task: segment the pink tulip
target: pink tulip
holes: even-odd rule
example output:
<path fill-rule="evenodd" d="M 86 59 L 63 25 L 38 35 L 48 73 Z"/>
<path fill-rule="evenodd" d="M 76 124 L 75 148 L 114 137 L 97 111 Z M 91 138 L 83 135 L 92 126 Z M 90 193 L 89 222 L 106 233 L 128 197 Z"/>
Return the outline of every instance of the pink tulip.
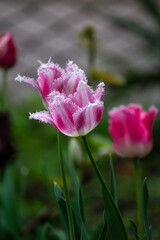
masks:
<path fill-rule="evenodd" d="M 51 124 L 64 134 L 68 136 L 80 136 L 85 135 L 97 126 L 102 117 L 104 109 L 103 102 L 99 100 L 101 100 L 102 95 L 104 91 L 104 83 L 100 83 L 96 91 L 95 91 L 87 84 L 87 80 L 83 70 L 78 68 L 78 66 L 69 61 L 67 65 L 66 70 L 61 69 L 59 65 L 55 64 L 49 60 L 47 64 L 42 63 L 38 71 L 38 77 L 37 81 L 33 79 L 19 76 L 15 80 L 27 82 L 37 88 L 41 95 L 45 105 L 49 111 L 39 112 L 30 114 L 30 118 L 36 119 Z"/>
<path fill-rule="evenodd" d="M 158 112 L 158 111 L 154 106 L 150 107 L 149 112 L 143 111 L 141 106 L 137 104 L 131 104 L 127 106 L 122 106 L 112 109 L 109 113 L 110 118 L 109 123 L 109 131 L 113 139 L 114 144 L 113 145 L 115 152 L 119 155 L 123 157 L 143 157 L 147 155 L 151 151 L 153 143 L 152 136 L 152 128 L 154 120 Z"/>
<path fill-rule="evenodd" d="M 9 68 L 14 66 L 16 62 L 16 59 L 17 51 L 15 43 L 13 37 L 11 33 L 4 33 L 0 35 L 0 67 L 5 68 Z"/>

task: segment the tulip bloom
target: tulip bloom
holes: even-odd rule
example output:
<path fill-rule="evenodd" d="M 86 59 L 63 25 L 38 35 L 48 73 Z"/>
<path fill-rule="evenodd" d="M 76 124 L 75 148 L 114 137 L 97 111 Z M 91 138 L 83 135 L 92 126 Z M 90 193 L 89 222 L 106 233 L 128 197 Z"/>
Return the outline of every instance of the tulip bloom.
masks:
<path fill-rule="evenodd" d="M 112 109 L 109 113 L 110 118 L 109 123 L 109 131 L 113 139 L 114 144 L 113 145 L 115 152 L 119 155 L 123 157 L 143 157 L 145 156 L 151 151 L 153 142 L 152 139 L 152 129 L 153 123 L 158 111 L 154 106 L 150 107 L 149 112 L 143 111 L 140 105 L 136 104 L 131 104 L 127 106 L 122 106 Z"/>
<path fill-rule="evenodd" d="M 5 68 L 10 68 L 14 66 L 16 62 L 16 58 L 17 52 L 16 46 L 12 35 L 11 33 L 4 33 L 0 35 L 0 67 Z"/>
<path fill-rule="evenodd" d="M 30 114 L 30 118 L 39 120 L 43 122 L 52 124 L 56 128 L 65 135 L 74 137 L 79 136 L 85 135 L 97 126 L 102 117 L 104 109 L 103 101 L 102 103 L 101 98 L 104 91 L 104 83 L 100 83 L 96 91 L 95 91 L 87 84 L 87 80 L 83 70 L 78 68 L 78 66 L 69 61 L 65 70 L 59 67 L 59 65 L 55 64 L 49 60 L 48 64 L 39 63 L 41 64 L 38 70 L 38 77 L 37 81 L 31 78 L 29 78 L 18 76 L 15 80 L 23 81 L 32 85 L 37 88 L 41 95 L 45 106 L 46 106 L 49 111 L 39 112 Z"/>

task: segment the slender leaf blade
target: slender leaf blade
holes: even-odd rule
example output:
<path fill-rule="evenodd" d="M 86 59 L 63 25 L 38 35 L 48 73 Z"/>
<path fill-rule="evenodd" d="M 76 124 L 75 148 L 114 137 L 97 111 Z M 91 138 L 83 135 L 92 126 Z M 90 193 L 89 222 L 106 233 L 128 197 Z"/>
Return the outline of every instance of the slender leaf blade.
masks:
<path fill-rule="evenodd" d="M 57 235 L 50 223 L 46 222 L 48 223 L 45 223 L 41 230 L 41 234 L 40 239 L 43 240 L 48 240 L 48 236 L 53 237 L 54 240 L 60 240 L 60 239 Z"/>
<path fill-rule="evenodd" d="M 69 232 L 68 217 L 67 212 L 66 201 L 63 196 L 63 192 L 60 187 L 59 187 L 57 183 L 56 182 L 54 187 L 55 193 L 55 195 L 60 208 L 62 214 L 64 218 L 67 231 L 68 236 L 69 236 Z M 74 225 L 75 234 L 77 237 L 77 239 L 75 240 L 80 240 L 81 232 L 80 226 L 78 225 L 77 220 L 75 213 L 72 208 L 73 219 Z"/>
<path fill-rule="evenodd" d="M 10 167 L 6 168 L 4 176 L 3 181 L 1 192 L 1 200 L 3 208 L 5 218 L 6 222 L 6 228 L 13 236 L 17 237 L 20 233 L 20 218 L 18 204 L 18 200 L 15 191 L 15 182 L 12 173 L 11 169 L 9 168 Z"/>
<path fill-rule="evenodd" d="M 102 188 L 103 198 L 104 202 L 104 206 L 107 219 L 108 225 L 108 227 L 109 235 L 111 239 L 115 239 L 128 240 L 128 239 L 125 227 L 123 221 L 119 212 L 116 206 L 112 197 L 110 199 L 104 188 Z"/>
<path fill-rule="evenodd" d="M 137 225 L 132 221 L 130 220 L 131 225 L 133 229 L 135 236 L 135 240 L 139 240 L 138 233 Z"/>
<path fill-rule="evenodd" d="M 143 184 L 143 194 L 142 192 L 143 196 L 143 208 L 144 220 L 144 224 L 145 230 L 146 240 L 151 240 L 151 233 L 149 225 L 148 216 L 148 191 L 146 182 L 146 178 L 145 177 Z"/>
<path fill-rule="evenodd" d="M 111 194 L 114 200 L 117 207 L 118 207 L 118 201 L 117 197 L 116 182 L 115 175 L 113 165 L 112 158 L 110 154 L 110 188 Z"/>
<path fill-rule="evenodd" d="M 103 224 L 100 235 L 98 239 L 99 240 L 107 240 L 108 238 L 108 227 L 107 220 L 105 214 L 105 213 L 104 211 L 103 218 Z"/>
<path fill-rule="evenodd" d="M 81 188 L 79 180 L 73 166 L 71 161 L 67 161 L 69 160 L 66 158 L 65 157 L 69 173 L 71 177 L 71 180 L 73 188 L 74 194 L 72 203 L 73 207 L 73 209 L 75 213 L 77 220 L 78 225 L 81 226 L 83 222 L 84 226 L 86 222 L 85 219 L 84 202 Z"/>
<path fill-rule="evenodd" d="M 55 195 L 60 211 L 63 218 L 63 222 L 68 235 L 69 235 L 69 229 L 68 220 L 67 209 L 65 200 L 63 196 L 63 192 L 57 183 L 55 183 L 54 186 L 54 191 Z"/>
<path fill-rule="evenodd" d="M 82 223 L 81 228 L 81 236 L 80 240 L 87 240 L 87 236 L 86 229 L 85 225 Z"/>

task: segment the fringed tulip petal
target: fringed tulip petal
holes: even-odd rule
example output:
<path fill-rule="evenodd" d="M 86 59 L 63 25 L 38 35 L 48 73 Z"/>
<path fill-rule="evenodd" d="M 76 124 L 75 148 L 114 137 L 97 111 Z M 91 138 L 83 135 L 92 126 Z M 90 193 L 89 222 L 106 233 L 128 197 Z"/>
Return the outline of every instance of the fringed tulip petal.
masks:
<path fill-rule="evenodd" d="M 66 135 L 69 136 L 75 136 L 77 135 L 76 130 L 76 128 L 74 124 L 73 118 L 72 116 L 74 112 L 78 110 L 78 107 L 68 99 L 65 99 L 63 95 L 57 95 L 56 97 L 55 95 L 53 102 L 52 101 L 50 105 L 49 103 L 49 109 L 54 119 L 54 121 L 59 130 L 60 131 Z"/>
<path fill-rule="evenodd" d="M 44 111 L 40 111 L 42 112 L 30 113 L 29 118 L 29 119 L 33 119 L 38 120 L 42 122 L 51 124 L 52 125 L 57 128 L 52 117 L 49 113 L 50 112 Z"/>
<path fill-rule="evenodd" d="M 56 81 L 57 81 L 57 79 L 61 78 L 64 73 L 63 69 L 60 68 L 59 65 L 55 64 L 52 63 L 50 59 L 47 64 L 43 64 L 42 62 L 38 70 L 38 76 L 39 76 L 37 81 L 42 91 L 45 98 L 47 99 L 48 95 L 54 90 L 60 90 L 58 85 L 53 83 Z M 56 87 L 57 89 L 54 88 Z"/>
<path fill-rule="evenodd" d="M 83 70 L 79 69 L 78 66 L 71 61 L 69 61 L 66 68 L 66 75 L 64 75 L 64 80 L 63 80 L 65 84 L 65 91 L 66 95 L 73 94 L 76 90 L 80 81 L 88 82 L 87 81 L 87 80 Z"/>
<path fill-rule="evenodd" d="M 23 76 L 18 75 L 15 79 L 16 81 L 23 82 L 27 83 L 38 89 L 38 91 L 42 92 L 41 91 L 41 90 L 37 82 L 37 81 L 32 78 L 30 78 Z"/>
<path fill-rule="evenodd" d="M 96 103 L 91 103 L 84 108 L 82 108 L 75 113 L 73 115 L 74 124 L 75 124 L 77 131 L 80 136 L 85 135 L 96 127 L 100 121 L 102 117 L 104 109 L 103 102 L 94 102 Z"/>
<path fill-rule="evenodd" d="M 95 101 L 94 96 L 94 92 L 89 86 L 86 82 L 82 81 L 80 81 L 78 85 L 77 90 L 73 96 L 73 98 L 71 95 L 72 101 L 80 107 L 82 108 L 86 106 L 90 103 L 94 103 Z"/>
<path fill-rule="evenodd" d="M 94 94 L 94 96 L 95 100 L 100 100 L 102 98 L 104 91 L 104 84 L 105 86 L 104 82 L 103 82 L 99 83 L 99 84 Z"/>

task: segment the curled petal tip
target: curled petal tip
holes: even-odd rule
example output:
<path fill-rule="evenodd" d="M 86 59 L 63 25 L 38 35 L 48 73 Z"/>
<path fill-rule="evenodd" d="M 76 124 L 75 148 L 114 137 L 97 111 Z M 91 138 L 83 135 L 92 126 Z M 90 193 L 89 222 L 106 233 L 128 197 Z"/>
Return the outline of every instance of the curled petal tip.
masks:
<path fill-rule="evenodd" d="M 47 63 L 43 63 L 42 61 L 38 60 L 39 65 L 40 63 L 40 68 L 43 68 L 44 69 L 49 67 L 51 65 L 49 64 L 54 64 L 51 57 L 50 57 Z"/>
<path fill-rule="evenodd" d="M 158 114 L 159 111 L 158 110 L 155 106 L 152 105 L 149 110 L 149 111 L 154 113 L 157 114 Z"/>
<path fill-rule="evenodd" d="M 24 78 L 25 77 L 22 77 L 19 73 L 15 79 L 17 81 L 22 82 Z"/>
<path fill-rule="evenodd" d="M 29 119 L 36 119 L 34 117 L 36 113 L 30 113 L 29 111 Z"/>

